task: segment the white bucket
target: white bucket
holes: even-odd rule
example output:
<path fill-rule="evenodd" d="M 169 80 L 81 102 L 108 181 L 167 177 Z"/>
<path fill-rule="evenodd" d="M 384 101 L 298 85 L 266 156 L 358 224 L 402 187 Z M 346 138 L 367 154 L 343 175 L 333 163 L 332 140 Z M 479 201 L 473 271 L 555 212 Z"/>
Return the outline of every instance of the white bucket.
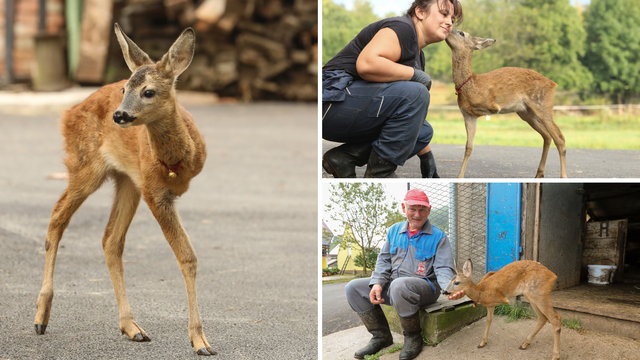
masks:
<path fill-rule="evenodd" d="M 602 285 L 606 285 L 613 281 L 614 274 L 617 267 L 609 265 L 588 265 L 588 282 L 591 284 Z"/>

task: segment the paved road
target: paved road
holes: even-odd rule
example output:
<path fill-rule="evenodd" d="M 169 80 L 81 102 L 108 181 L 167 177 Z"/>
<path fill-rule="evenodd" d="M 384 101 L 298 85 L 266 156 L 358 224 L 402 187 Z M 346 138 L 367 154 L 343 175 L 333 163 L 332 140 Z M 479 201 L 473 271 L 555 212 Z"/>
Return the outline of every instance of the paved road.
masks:
<path fill-rule="evenodd" d="M 318 355 L 318 330 L 317 154 L 317 113 L 315 104 L 252 104 L 252 105 L 189 106 L 206 140 L 209 154 L 203 172 L 191 182 L 190 190 L 178 201 L 178 210 L 198 256 L 198 299 L 205 333 L 218 359 L 312 359 Z M 91 196 L 73 217 L 60 245 L 54 280 L 55 293 L 50 322 L 45 335 L 36 335 L 33 324 L 44 265 L 44 240 L 52 207 L 66 186 L 64 180 L 47 180 L 48 175 L 65 171 L 62 161 L 62 142 L 55 115 L 28 116 L 0 115 L 0 155 L 0 359 L 163 359 L 196 358 L 187 338 L 188 310 L 184 283 L 174 255 L 145 203 L 141 204 L 130 228 L 124 254 L 125 280 L 133 314 L 152 340 L 147 343 L 136 343 L 121 335 L 118 326 L 118 309 L 101 245 L 101 239 L 111 209 L 112 187 L 109 183 Z"/>
<path fill-rule="evenodd" d="M 322 304 L 322 337 L 333 333 L 363 325 L 358 316 L 351 308 L 346 300 L 345 289 L 347 283 L 338 283 L 334 284 L 322 285 L 322 295 L 323 299 Z"/>
<path fill-rule="evenodd" d="M 507 178 L 532 179 L 535 175 L 542 151 L 542 147 L 509 147 L 476 145 L 468 163 L 465 178 Z M 630 150 L 602 150 L 580 149 L 567 149 L 567 172 L 569 178 L 640 178 L 640 151 Z M 464 145 L 432 144 L 439 175 L 445 178 L 456 178 L 461 166 L 464 153 Z M 545 179 L 552 179 L 560 177 L 559 155 L 553 146 L 549 151 L 546 167 Z M 421 178 L 418 157 L 413 157 L 396 171 L 397 175 L 404 178 Z M 322 140 L 322 147 L 323 153 L 340 144 Z M 365 168 L 358 168 L 356 172 L 358 177 L 363 177 Z M 323 171 L 323 178 L 332 178 L 329 174 Z"/>

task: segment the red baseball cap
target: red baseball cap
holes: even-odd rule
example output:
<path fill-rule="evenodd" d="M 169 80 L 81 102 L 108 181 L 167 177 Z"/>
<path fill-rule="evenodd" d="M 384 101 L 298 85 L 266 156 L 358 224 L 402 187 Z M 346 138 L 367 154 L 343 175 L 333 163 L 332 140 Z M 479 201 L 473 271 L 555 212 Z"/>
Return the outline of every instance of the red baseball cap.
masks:
<path fill-rule="evenodd" d="M 404 200 L 407 205 L 421 205 L 426 207 L 431 208 L 428 197 L 422 190 L 416 189 L 410 189 L 406 194 Z"/>

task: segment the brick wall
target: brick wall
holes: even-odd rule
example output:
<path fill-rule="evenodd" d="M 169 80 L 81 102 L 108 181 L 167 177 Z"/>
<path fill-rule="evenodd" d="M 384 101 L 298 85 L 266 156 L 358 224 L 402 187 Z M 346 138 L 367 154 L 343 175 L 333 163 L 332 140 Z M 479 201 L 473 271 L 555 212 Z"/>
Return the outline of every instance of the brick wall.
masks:
<path fill-rule="evenodd" d="M 34 57 L 34 36 L 38 34 L 39 18 L 39 0 L 14 0 L 14 22 L 13 27 L 14 33 L 13 64 L 13 75 L 16 80 L 27 80 L 31 78 L 31 64 Z M 50 34 L 57 34 L 64 30 L 64 0 L 46 0 L 46 31 Z M 6 8 L 5 0 L 0 0 L 0 74 L 4 74 L 6 61 L 6 46 L 5 42 L 6 36 L 6 16 L 5 12 Z"/>

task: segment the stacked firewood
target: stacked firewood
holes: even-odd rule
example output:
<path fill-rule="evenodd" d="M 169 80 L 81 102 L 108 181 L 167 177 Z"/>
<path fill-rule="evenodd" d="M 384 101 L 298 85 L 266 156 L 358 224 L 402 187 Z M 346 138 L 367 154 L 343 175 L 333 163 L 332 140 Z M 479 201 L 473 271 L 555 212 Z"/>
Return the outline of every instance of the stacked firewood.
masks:
<path fill-rule="evenodd" d="M 133 40 L 154 59 L 159 59 L 167 50 L 183 29 L 190 26 L 196 30 L 196 52 L 191 65 L 179 78 L 178 89 L 214 92 L 223 97 L 232 97 L 243 101 L 262 100 L 282 100 L 315 101 L 317 97 L 317 76 L 318 0 L 127 0 L 114 3 L 114 19 Z M 112 36 L 106 75 L 106 82 L 128 77 L 126 68 L 116 41 Z"/>

